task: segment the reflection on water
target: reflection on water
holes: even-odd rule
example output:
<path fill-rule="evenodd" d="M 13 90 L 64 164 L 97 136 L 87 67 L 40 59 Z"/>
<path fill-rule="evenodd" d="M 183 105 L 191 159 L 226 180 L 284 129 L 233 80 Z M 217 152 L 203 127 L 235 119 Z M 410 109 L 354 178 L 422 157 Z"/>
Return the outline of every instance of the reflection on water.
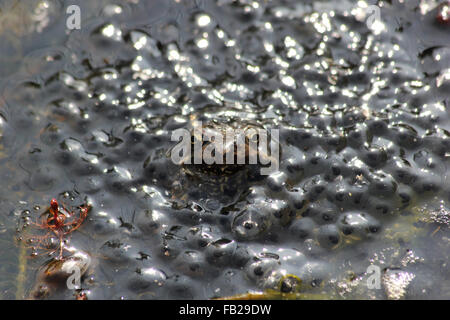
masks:
<path fill-rule="evenodd" d="M 29 297 L 44 281 L 39 270 L 46 262 L 47 257 L 25 258 L 30 253 L 16 240 L 16 230 L 25 216 L 35 219 L 47 209 L 51 197 L 75 206 L 70 196 L 88 201 L 93 207 L 83 225 L 67 240 L 73 247 L 88 253 L 93 260 L 82 280 L 82 292 L 74 290 L 46 291 L 45 297 L 71 299 L 82 296 L 91 299 L 203 299 L 246 294 L 249 290 L 270 292 L 270 297 L 300 298 L 298 292 L 329 298 L 448 298 L 449 196 L 448 156 L 450 151 L 448 102 L 450 56 L 448 27 L 438 19 L 435 1 L 380 2 L 378 28 L 370 28 L 368 21 L 373 2 L 283 1 L 220 0 L 216 1 L 132 1 L 117 2 L 43 1 L 29 5 L 16 1 L 4 1 L 1 13 L 9 12 L 0 25 L 0 69 L 5 76 L 1 80 L 0 121 L 0 174 L 2 178 L 0 228 L 0 298 L 8 299 Z M 280 128 L 280 171 L 266 177 L 249 165 L 236 170 L 218 170 L 174 165 L 167 156 L 172 130 L 193 127 L 193 118 L 221 127 L 254 123 L 264 128 Z M 81 30 L 66 30 L 66 6 L 78 4 L 82 13 Z M 368 288 L 369 265 L 379 266 L 381 289 Z"/>

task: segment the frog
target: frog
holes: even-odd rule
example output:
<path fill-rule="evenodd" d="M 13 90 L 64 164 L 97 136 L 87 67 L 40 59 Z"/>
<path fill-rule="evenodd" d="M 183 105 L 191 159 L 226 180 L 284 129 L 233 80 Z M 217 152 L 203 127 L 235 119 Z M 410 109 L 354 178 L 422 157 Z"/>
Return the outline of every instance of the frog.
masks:
<path fill-rule="evenodd" d="M 193 115 L 186 128 L 192 137 L 192 149 L 196 148 L 194 144 L 200 140 L 202 156 L 213 141 L 203 138 L 219 133 L 223 136 L 223 151 L 218 157 L 222 157 L 222 163 L 207 163 L 203 157 L 201 163 L 195 163 L 195 151 L 183 158 L 180 164 L 179 173 L 172 186 L 172 199 L 179 204 L 188 201 L 195 201 L 207 204 L 213 210 L 229 206 L 238 201 L 248 190 L 251 185 L 261 182 L 266 177 L 260 171 L 262 164 L 279 160 L 268 152 L 261 152 L 254 143 L 259 141 L 259 133 L 267 130 L 257 122 L 237 118 L 215 119 L 201 122 L 199 116 Z M 244 149 L 239 149 L 235 140 L 227 140 L 226 135 L 231 132 L 235 134 L 244 133 Z M 245 150 L 245 154 L 241 154 L 241 161 L 238 161 L 238 150 Z M 227 153 L 231 154 L 232 161 L 227 157 Z M 259 157 L 259 163 L 252 159 Z"/>

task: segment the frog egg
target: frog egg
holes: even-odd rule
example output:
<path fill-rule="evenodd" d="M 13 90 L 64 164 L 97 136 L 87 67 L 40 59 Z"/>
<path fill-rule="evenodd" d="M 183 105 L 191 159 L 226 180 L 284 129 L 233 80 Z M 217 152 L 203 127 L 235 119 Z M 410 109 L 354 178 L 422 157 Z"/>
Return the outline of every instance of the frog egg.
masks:
<path fill-rule="evenodd" d="M 136 224 L 141 231 L 146 234 L 155 234 L 161 232 L 161 231 L 165 225 L 169 225 L 170 220 L 164 212 L 156 209 L 149 209 L 147 210 L 141 210 L 137 215 L 136 220 Z"/>
<path fill-rule="evenodd" d="M 359 238 L 366 238 L 373 234 L 378 233 L 381 227 L 380 223 L 374 218 L 367 213 L 353 212 L 347 212 L 340 217 L 338 223 L 339 228 L 345 236 L 355 236 Z"/>
<path fill-rule="evenodd" d="M 138 293 L 151 290 L 158 290 L 162 286 L 163 286 L 168 276 L 162 271 L 153 267 L 149 268 L 141 269 L 136 269 L 136 271 L 131 277 L 128 282 L 128 287 L 132 292 Z"/>
<path fill-rule="evenodd" d="M 186 235 L 186 243 L 190 248 L 197 249 L 202 249 L 207 248 L 214 239 L 217 239 L 217 235 L 218 231 L 211 228 L 211 226 L 205 225 L 201 225 L 190 228 Z"/>
<path fill-rule="evenodd" d="M 186 250 L 178 255 L 174 262 L 175 269 L 180 272 L 190 277 L 205 277 L 207 272 L 212 272 L 209 270 L 207 271 L 208 267 L 203 254 L 200 252 L 192 250 Z"/>
<path fill-rule="evenodd" d="M 237 242 L 224 238 L 222 238 L 209 244 L 206 249 L 205 255 L 207 261 L 211 264 L 219 266 L 225 266 L 229 265 L 233 257 L 237 247 Z"/>
<path fill-rule="evenodd" d="M 264 282 L 267 277 L 273 272 L 279 268 L 279 261 L 275 259 L 267 258 L 269 259 L 258 259 L 248 264 L 245 268 L 247 277 L 251 280 L 257 283 Z"/>
<path fill-rule="evenodd" d="M 260 208 L 256 208 L 248 207 L 236 215 L 232 223 L 231 227 L 233 232 L 237 238 L 245 240 L 249 240 L 257 238 L 262 235 L 266 233 L 269 229 L 271 225 L 271 216 L 269 210 L 260 210 Z"/>
<path fill-rule="evenodd" d="M 340 243 L 341 237 L 339 230 L 335 224 L 328 224 L 320 227 L 317 231 L 316 238 L 320 245 L 325 248 L 330 249 L 335 247 Z"/>
<path fill-rule="evenodd" d="M 313 231 L 316 227 L 317 226 L 313 219 L 309 217 L 303 217 L 305 218 L 298 219 L 293 222 L 289 228 L 289 231 L 292 236 L 296 239 L 304 239 L 311 236 L 313 232 Z"/>
<path fill-rule="evenodd" d="M 282 172 L 279 172 L 272 174 L 266 179 L 266 183 L 269 189 L 274 193 L 278 193 L 282 192 L 285 186 L 287 178 L 286 174 Z"/>

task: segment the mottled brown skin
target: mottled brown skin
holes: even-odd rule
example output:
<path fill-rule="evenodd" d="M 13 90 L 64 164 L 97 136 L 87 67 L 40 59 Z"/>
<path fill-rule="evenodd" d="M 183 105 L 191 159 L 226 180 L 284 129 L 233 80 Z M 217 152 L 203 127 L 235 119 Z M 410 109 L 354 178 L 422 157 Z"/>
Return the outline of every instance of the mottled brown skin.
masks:
<path fill-rule="evenodd" d="M 226 147 L 224 144 L 223 157 L 223 164 L 212 164 L 210 165 L 205 163 L 194 165 L 194 152 L 191 153 L 191 164 L 183 164 L 183 167 L 189 169 L 188 171 L 192 172 L 199 171 L 205 173 L 209 173 L 213 175 L 220 176 L 231 174 L 243 169 L 247 166 L 249 166 L 249 157 L 259 150 L 253 150 L 250 145 L 250 140 L 247 135 L 245 138 L 245 164 L 237 164 L 237 155 L 238 149 L 236 144 Z M 252 129 L 256 130 L 265 128 L 256 123 L 234 119 L 230 120 L 226 123 L 213 120 L 202 124 L 201 131 L 197 126 L 199 122 L 195 121 L 195 116 L 193 119 L 191 133 L 194 137 L 196 130 L 202 132 L 203 135 L 207 129 L 221 133 L 224 138 L 226 135 L 227 129 L 248 131 Z M 234 164 L 226 164 L 226 153 L 231 151 L 234 155 Z M 203 141 L 201 137 L 195 137 L 198 139 L 202 140 L 202 152 L 211 142 L 207 141 Z M 269 157 L 268 155 L 260 155 L 258 156 Z"/>
<path fill-rule="evenodd" d="M 198 164 L 194 164 L 194 141 L 192 141 L 190 163 L 182 163 L 180 170 L 171 186 L 172 198 L 176 203 L 177 208 L 187 206 L 190 200 L 197 202 L 208 201 L 212 200 L 218 202 L 222 205 L 227 206 L 237 201 L 240 195 L 246 191 L 252 182 L 258 181 L 264 178 L 260 173 L 261 164 L 249 164 L 249 156 L 254 152 L 258 152 L 258 150 L 252 150 L 248 136 L 245 137 L 245 164 L 237 164 L 237 154 L 238 150 L 236 143 L 226 146 L 224 142 L 223 160 L 223 164 L 208 164 L 204 163 Z M 196 116 L 191 116 L 191 122 L 188 127 L 191 132 L 191 136 L 202 141 L 202 153 L 210 142 L 205 140 L 201 137 L 194 137 L 201 132 L 202 134 L 207 130 L 212 130 L 220 132 L 224 138 L 228 129 L 246 131 L 251 129 L 258 130 L 264 129 L 264 127 L 254 122 L 237 119 L 230 119 L 222 121 L 215 120 L 203 121 L 198 120 Z M 226 155 L 229 150 L 234 154 L 234 164 L 226 164 Z M 267 159 L 271 158 L 266 155 L 261 155 Z M 194 192 L 195 195 L 191 197 Z"/>

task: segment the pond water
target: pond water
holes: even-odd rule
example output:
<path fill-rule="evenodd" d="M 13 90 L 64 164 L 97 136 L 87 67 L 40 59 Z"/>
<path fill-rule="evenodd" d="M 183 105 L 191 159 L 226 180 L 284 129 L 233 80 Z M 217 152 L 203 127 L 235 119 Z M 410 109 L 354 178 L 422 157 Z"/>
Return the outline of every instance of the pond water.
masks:
<path fill-rule="evenodd" d="M 211 299 L 257 292 L 268 298 L 387 299 L 450 299 L 450 176 L 450 25 L 438 17 L 440 1 L 339 1 L 253 0 L 55 1 L 0 1 L 0 122 L 0 299 L 37 298 L 36 290 L 43 282 L 39 269 L 55 256 L 31 256 L 32 250 L 21 240 L 28 228 L 23 228 L 24 221 L 38 219 L 47 209 L 52 198 L 73 209 L 88 202 L 92 207 L 80 228 L 67 235 L 67 245 L 87 253 L 90 258 L 78 290 L 49 288 L 43 298 L 72 299 L 81 295 L 89 299 Z M 188 169 L 172 162 L 167 154 L 174 144 L 170 136 L 177 128 L 192 128 L 192 119 L 220 123 L 253 123 L 262 128 L 279 130 L 280 155 L 279 170 L 267 176 L 258 175 L 251 166 L 244 166 L 233 173 Z M 67 8 L 75 4 L 81 11 L 80 29 L 69 29 Z"/>

